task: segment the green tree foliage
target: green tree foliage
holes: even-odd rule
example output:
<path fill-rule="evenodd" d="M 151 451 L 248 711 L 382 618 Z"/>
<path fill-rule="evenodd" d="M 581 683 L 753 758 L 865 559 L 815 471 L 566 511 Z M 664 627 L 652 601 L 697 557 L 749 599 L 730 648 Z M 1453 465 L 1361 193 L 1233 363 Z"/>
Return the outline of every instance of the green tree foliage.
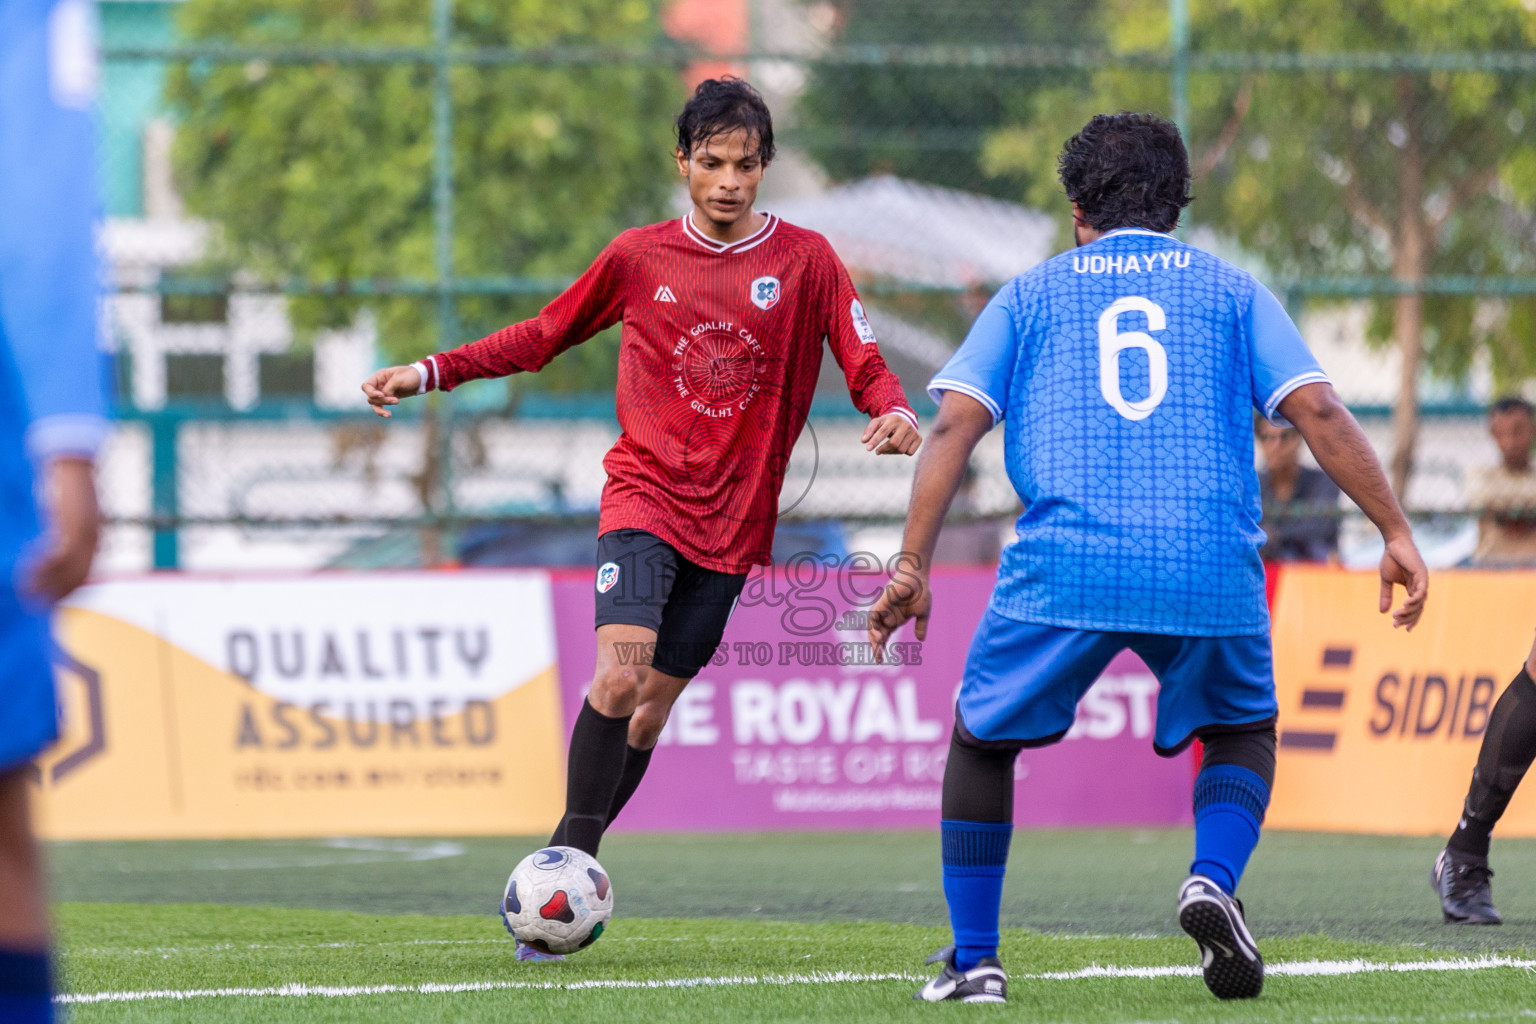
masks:
<path fill-rule="evenodd" d="M 1499 383 L 1506 386 L 1536 374 L 1536 313 L 1532 302 L 1469 296 L 1419 296 L 1410 287 L 1429 275 L 1525 275 L 1536 271 L 1536 240 L 1531 211 L 1536 195 L 1536 75 L 1462 71 L 1385 70 L 1204 72 L 1192 75 L 1190 148 L 1196 177 L 1192 222 L 1209 226 L 1263 260 L 1277 277 L 1295 279 L 1334 275 L 1388 275 L 1406 292 L 1374 300 L 1373 340 L 1395 345 L 1402 357 L 1392 475 L 1400 494 L 1411 471 L 1419 416 L 1415 384 L 1426 369 L 1448 379 L 1466 375 L 1479 351 L 1485 354 Z M 1318 0 L 1203 0 L 1192 5 L 1192 45 L 1196 52 L 1272 51 L 1312 54 L 1358 51 L 1417 53 L 1527 50 L 1536 40 L 1536 23 L 1525 0 L 1368 0 L 1347 4 Z M 1086 89 L 1068 84 L 1036 95 L 1032 120 L 992 136 L 982 166 L 1000 177 L 1035 170 L 1035 201 L 1042 197 L 1041 171 L 1062 141 L 1094 111 L 1130 108 L 1168 111 L 1168 77 L 1107 65 Z M 1169 24 L 1164 0 L 1102 0 L 1102 34 L 1119 53 L 1167 49 Z"/>
<path fill-rule="evenodd" d="M 1054 62 L 1065 47 L 1082 46 L 1096 4 L 1066 0 L 1022 3 L 993 0 L 832 0 L 819 6 L 834 12 L 832 42 L 859 55 L 869 47 L 936 46 L 948 48 L 948 58 L 961 66 L 894 59 L 881 63 L 826 63 L 814 66 L 798 111 L 814 159 L 835 178 L 843 180 L 884 173 L 1013 199 L 1039 176 L 1033 164 L 990 173 L 979 163 L 988 132 L 1029 120 L 1032 94 L 1053 83 L 1087 88 L 1090 74 L 1053 68 L 962 66 L 978 55 L 974 48 L 1013 49 L 1026 58 L 1030 52 Z"/>
<path fill-rule="evenodd" d="M 191 212 L 218 225 L 228 264 L 264 278 L 336 282 L 434 279 L 433 160 L 434 67 L 427 63 L 307 64 L 256 61 L 242 65 L 194 62 L 177 68 L 167 86 L 180 120 L 175 152 L 178 179 Z M 663 217 L 672 177 L 668 140 L 681 89 L 676 67 L 617 62 L 595 67 L 459 65 L 452 68 L 454 217 L 453 270 L 461 278 L 512 276 L 559 279 L 576 275 L 620 230 Z M 278 46 L 426 46 L 432 44 L 430 5 L 420 0 L 188 0 L 178 15 L 182 36 L 195 41 Z M 457 0 L 453 24 L 454 46 L 535 49 L 563 45 L 641 47 L 661 41 L 656 0 Z M 435 298 L 397 295 L 384 297 L 302 297 L 290 301 L 291 316 L 305 330 L 348 322 L 364 305 L 374 311 L 387 357 L 400 361 L 467 340 L 535 311 L 548 296 L 461 298 L 462 335 L 439 339 Z M 611 387 L 617 344 L 596 342 L 573 351 L 535 379 L 557 388 Z"/>

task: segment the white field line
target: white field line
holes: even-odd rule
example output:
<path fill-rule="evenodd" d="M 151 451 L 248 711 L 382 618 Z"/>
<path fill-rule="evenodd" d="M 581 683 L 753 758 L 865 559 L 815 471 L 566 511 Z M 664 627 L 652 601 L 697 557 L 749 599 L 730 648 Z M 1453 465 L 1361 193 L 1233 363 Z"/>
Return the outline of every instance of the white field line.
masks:
<path fill-rule="evenodd" d="M 63 994 L 55 997 L 55 1003 L 74 1004 L 243 997 L 311 997 L 334 998 L 394 994 L 434 994 L 516 990 L 555 990 L 574 991 L 594 989 L 650 990 L 746 986 L 790 986 L 885 981 L 924 982 L 927 976 L 899 973 L 816 972 L 807 974 L 701 977 L 666 979 L 604 979 L 532 982 L 494 981 L 408 985 L 322 986 L 291 984 L 279 987 L 127 991 Z M 1494 956 L 1488 957 L 1390 962 L 1358 960 L 1281 962 L 1265 966 L 1268 976 L 1337 976 L 1377 973 L 1453 972 L 1509 968 L 1536 970 L 1536 960 Z M 1142 967 L 1093 965 L 1079 970 L 1016 975 L 1014 980 L 1075 980 L 1105 978 L 1155 978 L 1195 976 L 1200 968 L 1186 965 Z"/>
<path fill-rule="evenodd" d="M 493 981 L 410 985 L 320 986 L 293 984 L 269 988 L 244 988 L 77 993 L 55 996 L 55 1003 L 74 1004 L 155 1000 L 183 1000 L 196 998 L 289 996 L 334 998 L 386 994 L 430 994 L 517 990 L 668 989 L 762 985 L 779 986 L 897 980 L 919 981 L 928 979 L 901 973 L 816 972 L 810 974 L 704 977 L 665 979 L 597 979 L 567 982 L 523 982 Z"/>
<path fill-rule="evenodd" d="M 1379 962 L 1358 959 L 1330 961 L 1311 960 L 1270 963 L 1265 964 L 1265 977 L 1284 976 L 1338 976 L 1373 973 L 1402 973 L 1482 970 L 1501 968 L 1521 968 L 1536 971 L 1536 959 L 1518 959 L 1502 956 L 1412 961 Z M 1193 977 L 1201 974 L 1201 967 L 1188 965 L 1137 967 L 1126 967 L 1110 965 L 1092 965 L 1078 970 L 1017 975 L 1015 979 L 1044 980 L 1075 980 L 1095 978 L 1134 978 Z"/>
<path fill-rule="evenodd" d="M 332 867 L 379 863 L 403 863 L 429 861 L 463 856 L 467 851 L 462 843 L 446 841 L 334 838 L 311 845 L 338 852 L 283 856 L 218 858 L 198 861 L 185 865 L 184 871 L 278 870 Z M 160 871 L 159 865 L 133 869 L 140 871 Z"/>
<path fill-rule="evenodd" d="M 506 935 L 494 938 L 464 939 L 426 939 L 367 942 L 340 941 L 331 943 L 301 944 L 223 943 L 207 945 L 168 947 L 120 948 L 111 947 L 66 949 L 63 954 L 66 959 L 71 956 L 162 956 L 256 950 L 279 951 L 351 950 L 393 947 L 478 945 L 485 944 L 505 945 L 513 941 Z M 866 941 L 862 936 L 747 936 L 663 937 L 631 936 L 612 938 L 610 942 L 720 943 L 771 942 L 777 943 L 806 942 L 818 943 Z"/>
<path fill-rule="evenodd" d="M 392 947 L 472 945 L 481 944 L 505 944 L 512 941 L 509 935 L 497 938 L 442 940 L 427 939 L 369 942 L 342 941 L 327 943 L 305 944 L 224 943 L 191 946 L 131 948 L 76 948 L 63 950 L 65 960 L 72 956 L 162 956 L 257 950 L 277 951 L 353 950 Z"/>

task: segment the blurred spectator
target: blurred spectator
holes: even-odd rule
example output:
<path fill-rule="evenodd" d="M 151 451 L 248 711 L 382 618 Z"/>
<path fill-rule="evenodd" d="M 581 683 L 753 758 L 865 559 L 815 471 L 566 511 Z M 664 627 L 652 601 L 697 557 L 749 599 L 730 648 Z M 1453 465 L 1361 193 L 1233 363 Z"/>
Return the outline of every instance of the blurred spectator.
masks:
<path fill-rule="evenodd" d="M 1489 412 L 1489 431 L 1499 450 L 1500 465 L 1475 471 L 1469 482 L 1467 497 L 1469 506 L 1479 513 L 1479 541 L 1473 556 L 1474 565 L 1536 566 L 1536 474 L 1532 465 L 1532 447 L 1536 437 L 1536 411 L 1530 402 L 1518 397 L 1505 397 L 1496 402 Z"/>
<path fill-rule="evenodd" d="M 1333 561 L 1337 559 L 1339 528 L 1338 505 L 1340 490 L 1321 470 L 1300 466 L 1301 436 L 1295 428 L 1278 426 L 1260 417 L 1255 420 L 1255 433 L 1264 466 L 1259 475 L 1264 527 L 1268 540 L 1259 553 L 1265 561 Z"/>
<path fill-rule="evenodd" d="M 993 516 L 957 522 L 948 520 L 942 528 L 934 550 L 933 560 L 935 565 L 997 565 L 1002 548 L 1000 524 Z M 950 517 L 973 515 L 979 506 L 975 489 L 980 476 L 973 467 L 968 465 L 949 512 Z"/>

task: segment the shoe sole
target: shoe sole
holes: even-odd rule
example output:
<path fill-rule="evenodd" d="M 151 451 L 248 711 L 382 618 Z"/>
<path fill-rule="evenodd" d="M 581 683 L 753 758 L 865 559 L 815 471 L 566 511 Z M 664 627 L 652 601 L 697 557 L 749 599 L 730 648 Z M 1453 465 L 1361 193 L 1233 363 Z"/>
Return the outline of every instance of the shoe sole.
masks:
<path fill-rule="evenodd" d="M 913 995 L 913 1000 L 933 1003 L 944 1002 L 959 1002 L 967 1004 L 978 1003 L 1006 1003 L 1006 997 L 997 995 L 979 993 L 963 996 L 952 993 L 936 1000 L 927 999 L 921 990 Z"/>
<path fill-rule="evenodd" d="M 1212 962 L 1202 970 L 1205 984 L 1214 995 L 1223 1000 L 1255 998 L 1261 993 L 1263 984 L 1263 962 L 1257 954 L 1251 960 L 1243 951 L 1246 944 L 1237 934 L 1225 908 L 1214 900 L 1197 899 L 1180 908 L 1179 917 L 1181 928 L 1196 941 L 1202 952 L 1202 960 L 1208 951 Z"/>

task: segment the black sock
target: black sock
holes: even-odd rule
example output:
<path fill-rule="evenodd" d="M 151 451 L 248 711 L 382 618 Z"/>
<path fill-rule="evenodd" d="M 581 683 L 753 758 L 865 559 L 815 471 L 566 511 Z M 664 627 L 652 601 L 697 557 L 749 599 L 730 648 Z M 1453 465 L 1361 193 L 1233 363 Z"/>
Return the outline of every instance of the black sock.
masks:
<path fill-rule="evenodd" d="M 1490 715 L 1461 819 L 1447 845 L 1460 853 L 1486 858 L 1490 847 L 1491 833 L 1536 755 L 1536 684 L 1523 666 L 1519 673 L 1497 701 Z"/>
<path fill-rule="evenodd" d="M 550 841 L 550 845 L 572 846 L 595 857 L 624 769 L 630 715 L 611 719 L 597 711 L 585 700 L 572 730 L 568 761 L 566 810 Z"/>
<path fill-rule="evenodd" d="M 614 821 L 633 795 L 645 774 L 655 748 L 642 750 L 626 745 L 624 768 L 607 817 L 609 823 Z"/>
<path fill-rule="evenodd" d="M 1469 816 L 1464 813 L 1448 841 L 1447 846 L 1461 853 L 1486 859 L 1490 849 L 1494 821 L 1483 821 Z M 1474 788 L 1479 784 L 1475 768 L 1474 769 Z"/>
<path fill-rule="evenodd" d="M 1014 765 L 1018 753 L 1016 749 L 983 748 L 967 741 L 957 725 L 952 735 L 941 792 L 941 817 L 946 820 L 986 823 L 1012 823 L 1014 808 Z"/>

